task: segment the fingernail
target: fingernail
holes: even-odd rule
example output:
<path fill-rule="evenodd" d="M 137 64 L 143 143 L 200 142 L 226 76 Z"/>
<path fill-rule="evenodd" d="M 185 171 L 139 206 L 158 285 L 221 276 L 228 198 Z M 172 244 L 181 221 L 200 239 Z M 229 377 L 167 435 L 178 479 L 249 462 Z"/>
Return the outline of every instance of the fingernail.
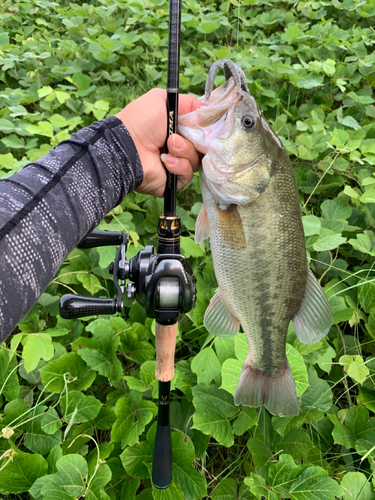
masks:
<path fill-rule="evenodd" d="M 185 141 L 181 138 L 182 137 L 176 134 L 173 134 L 173 138 L 172 136 L 173 141 L 173 145 L 175 149 L 179 150 L 183 149 L 185 145 Z"/>
<path fill-rule="evenodd" d="M 161 161 L 166 164 L 172 166 L 174 166 L 178 164 L 179 163 L 179 159 L 171 155 L 163 154 L 161 156 Z"/>

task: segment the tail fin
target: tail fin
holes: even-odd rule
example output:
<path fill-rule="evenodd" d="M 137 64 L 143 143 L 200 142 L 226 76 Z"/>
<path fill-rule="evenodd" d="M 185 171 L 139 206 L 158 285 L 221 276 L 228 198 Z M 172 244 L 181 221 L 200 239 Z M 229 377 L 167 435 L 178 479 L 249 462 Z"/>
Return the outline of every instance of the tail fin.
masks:
<path fill-rule="evenodd" d="M 285 367 L 269 374 L 252 365 L 251 361 L 248 357 L 244 362 L 234 397 L 234 401 L 236 405 L 242 404 L 247 406 L 256 407 L 263 405 L 273 414 L 287 417 L 299 415 L 299 406 L 296 394 L 294 379 L 287 361 Z"/>

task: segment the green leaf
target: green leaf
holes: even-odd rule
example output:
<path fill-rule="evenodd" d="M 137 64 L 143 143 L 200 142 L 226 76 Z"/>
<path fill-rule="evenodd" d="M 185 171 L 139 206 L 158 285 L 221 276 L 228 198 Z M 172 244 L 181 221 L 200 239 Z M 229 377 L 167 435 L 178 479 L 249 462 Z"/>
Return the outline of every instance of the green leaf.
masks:
<path fill-rule="evenodd" d="M 110 467 L 106 464 L 102 464 L 95 473 L 95 474 L 90 480 L 89 487 L 85 496 L 85 500 L 110 500 L 110 498 L 105 491 L 104 488 L 111 479 L 112 477 L 112 473 Z"/>
<path fill-rule="evenodd" d="M 0 46 L 5 46 L 9 44 L 10 38 L 9 40 L 9 36 L 6 32 L 2 32 L 1 34 L 0 32 Z"/>
<path fill-rule="evenodd" d="M 112 246 L 108 246 L 104 247 L 100 247 L 96 248 L 96 250 L 99 254 L 100 256 L 99 260 L 99 264 L 101 268 L 106 269 L 114 260 L 116 252 L 116 248 Z"/>
<path fill-rule="evenodd" d="M 53 447 L 61 443 L 61 432 L 58 428 L 54 433 L 47 434 L 42 428 L 42 419 L 47 409 L 47 406 L 38 406 L 33 408 L 30 412 L 28 420 L 30 420 L 24 425 L 27 431 L 24 440 L 24 444 L 30 451 L 44 455 L 50 452 Z"/>
<path fill-rule="evenodd" d="M 278 500 L 278 496 L 270 490 L 264 478 L 257 474 L 251 473 L 250 476 L 245 478 L 244 483 L 249 487 L 252 494 L 257 498 L 267 500 Z"/>
<path fill-rule="evenodd" d="M 340 357 L 339 363 L 345 366 L 345 370 L 352 379 L 356 382 L 363 384 L 366 380 L 370 372 L 364 361 L 362 357 L 356 354 L 354 357 L 345 355 L 347 356 Z M 352 359 L 348 365 L 347 361 L 348 356 Z"/>
<path fill-rule="evenodd" d="M 93 338 L 89 338 L 81 337 L 74 342 L 81 347 L 76 353 L 94 370 L 113 381 L 119 380 L 122 375 L 122 366 L 116 355 L 116 353 L 120 340 L 119 335 L 115 335 L 114 329 L 104 325 L 95 329 L 95 333 Z"/>
<path fill-rule="evenodd" d="M 25 143 L 24 139 L 20 138 L 13 134 L 12 134 L 7 137 L 1 139 L 1 141 L 7 148 L 14 149 L 21 149 L 25 148 Z"/>
<path fill-rule="evenodd" d="M 375 189 L 367 189 L 359 198 L 361 202 L 366 204 L 369 203 L 375 203 Z"/>
<path fill-rule="evenodd" d="M 228 393 L 214 386 L 201 386 L 197 385 L 192 390 L 194 396 L 193 401 L 196 410 L 193 417 L 193 428 L 197 429 L 207 435 L 211 435 L 222 445 L 228 447 L 232 446 L 234 442 L 234 436 L 232 428 L 230 424 L 229 418 L 233 417 L 238 411 L 234 406 Z"/>
<path fill-rule="evenodd" d="M 52 344 L 52 340 L 50 335 L 43 333 L 38 333 L 34 334 L 29 334 L 25 337 L 23 341 L 24 347 L 22 356 L 25 361 L 24 365 L 25 369 L 28 373 L 35 369 L 41 359 L 48 361 L 53 357 L 54 353 L 54 348 Z"/>
<path fill-rule="evenodd" d="M 286 454 L 280 454 L 279 461 L 275 464 L 271 464 L 269 471 L 269 481 L 270 485 L 275 492 L 282 497 L 288 497 L 289 489 L 290 487 L 303 471 L 306 466 L 300 465 L 296 465 L 293 459 L 290 455 Z"/>
<path fill-rule="evenodd" d="M 371 483 L 362 472 L 347 472 L 343 477 L 341 481 L 341 485 L 343 492 L 343 500 L 374 500 L 375 496 Z"/>
<path fill-rule="evenodd" d="M 207 495 L 206 479 L 192 466 L 195 459 L 194 447 L 189 437 L 177 432 L 171 435 L 172 443 L 173 471 L 177 484 L 179 484 L 183 492 L 185 500 L 197 500 Z"/>
<path fill-rule="evenodd" d="M 342 148 L 346 143 L 350 137 L 350 135 L 345 131 L 341 129 L 335 128 L 332 133 L 330 142 L 334 145 L 340 147 L 338 148 Z"/>
<path fill-rule="evenodd" d="M 304 32 L 298 27 L 299 26 L 295 24 L 290 26 L 285 30 L 285 33 L 289 38 L 294 39 L 301 35 Z"/>
<path fill-rule="evenodd" d="M 325 470 L 320 467 L 310 467 L 305 470 L 293 484 L 290 489 L 289 493 L 292 500 L 334 500 L 336 496 L 339 498 L 342 492 L 341 488 L 336 481 L 330 478 Z"/>
<path fill-rule="evenodd" d="M 316 408 L 320 409 L 324 411 L 328 411 L 332 404 L 332 392 L 329 384 L 325 381 L 319 378 L 314 368 L 310 366 L 308 369 L 309 386 L 308 388 L 301 397 L 302 409 L 307 409 Z"/>
<path fill-rule="evenodd" d="M 103 288 L 98 278 L 91 272 L 81 272 L 83 273 L 78 273 L 76 276 L 79 282 L 81 282 L 84 288 L 87 290 L 93 295 L 100 291 Z"/>
<path fill-rule="evenodd" d="M 20 386 L 16 370 L 17 364 L 14 356 L 10 362 L 9 359 L 9 353 L 4 349 L 0 349 L 0 387 L 5 398 L 9 401 L 17 398 L 19 394 L 20 390 Z"/>
<path fill-rule="evenodd" d="M 344 446 L 348 449 L 354 448 L 356 437 L 352 435 L 352 432 L 348 428 L 343 425 L 337 416 L 332 414 L 328 414 L 327 416 L 334 425 L 334 429 L 332 431 L 332 435 L 336 444 L 339 444 Z"/>
<path fill-rule="evenodd" d="M 7 424 L 12 423 L 16 419 L 18 424 L 19 422 L 18 418 L 22 415 L 27 415 L 28 411 L 29 411 L 29 407 L 26 401 L 18 399 L 14 399 L 14 400 L 10 402 L 6 405 L 4 409 L 4 413 L 7 418 L 6 420 Z"/>
<path fill-rule="evenodd" d="M 139 443 L 139 436 L 144 430 L 146 426 L 153 418 L 157 412 L 157 408 L 154 403 L 142 399 L 142 395 L 135 391 L 131 393 L 131 398 L 125 397 L 118 400 L 115 407 L 115 414 L 117 418 L 113 426 L 111 434 L 111 439 L 115 442 L 121 441 L 122 448 Z"/>
<path fill-rule="evenodd" d="M 336 198 L 331 200 L 326 200 L 321 204 L 321 208 L 323 216 L 326 220 L 347 220 L 351 216 L 352 212 L 352 208 L 341 198 Z"/>
<path fill-rule="evenodd" d="M 295 381 L 296 389 L 297 396 L 301 396 L 305 392 L 309 385 L 308 375 L 305 363 L 301 355 L 294 347 L 287 343 L 286 350 L 287 358 Z"/>
<path fill-rule="evenodd" d="M 36 125 L 30 125 L 27 127 L 27 131 L 31 134 L 36 134 L 44 136 L 51 138 L 54 134 L 53 130 L 53 126 L 50 122 L 46 121 L 41 121 Z"/>
<path fill-rule="evenodd" d="M 68 123 L 66 119 L 62 115 L 58 114 L 54 114 L 49 118 L 49 122 L 55 127 L 58 128 L 62 128 L 68 126 Z"/>
<path fill-rule="evenodd" d="M 70 423 L 72 418 L 74 418 L 74 424 L 90 421 L 96 418 L 102 405 L 100 401 L 93 396 L 87 396 L 78 391 L 73 390 L 65 394 L 61 399 L 60 405 L 64 421 Z"/>
<path fill-rule="evenodd" d="M 324 233 L 313 245 L 314 250 L 320 252 L 334 249 L 343 244 L 347 242 L 346 238 L 339 235 L 328 229 L 322 229 L 322 233 Z"/>
<path fill-rule="evenodd" d="M 303 215 L 302 220 L 305 236 L 309 236 L 317 234 L 320 234 L 321 226 L 321 222 L 319 218 L 313 215 L 307 215 L 309 216 L 304 216 Z"/>
<path fill-rule="evenodd" d="M 194 358 L 191 364 L 191 368 L 193 372 L 197 374 L 197 380 L 199 384 L 209 384 L 219 374 L 221 370 L 221 366 L 219 361 L 213 349 L 209 347 L 200 351 Z"/>
<path fill-rule="evenodd" d="M 241 406 L 240 413 L 236 419 L 233 423 L 233 432 L 239 436 L 243 434 L 248 430 L 257 424 L 257 416 L 256 409 L 254 408 L 245 407 Z"/>
<path fill-rule="evenodd" d="M 256 468 L 257 473 L 262 475 L 262 476 L 266 477 L 271 461 L 273 455 L 268 445 L 262 441 L 255 438 L 250 438 L 247 443 L 247 446 L 251 454 L 253 462 Z"/>
<path fill-rule="evenodd" d="M 68 353 L 62 356 L 58 359 L 49 361 L 40 371 L 41 379 L 43 384 L 49 392 L 53 392 L 58 393 L 62 392 L 65 386 L 64 376 L 69 383 L 69 388 L 73 389 L 78 388 L 81 382 L 87 373 L 87 366 L 77 353 L 73 353 Z"/>
<path fill-rule="evenodd" d="M 110 406 L 106 407 L 102 406 L 98 415 L 95 420 L 95 424 L 98 429 L 103 430 L 107 430 L 111 429 L 116 419 L 114 408 L 114 407 Z"/>
<path fill-rule="evenodd" d="M 335 73 L 335 61 L 331 59 L 327 59 L 326 61 L 322 63 L 322 68 L 325 74 L 329 76 L 333 76 Z"/>
<path fill-rule="evenodd" d="M 296 459 L 308 454 L 308 452 L 312 449 L 313 445 L 309 436 L 303 429 L 295 428 L 290 431 L 285 437 L 277 436 L 274 441 L 273 450 L 274 452 L 278 452 L 282 451 Z"/>
<path fill-rule="evenodd" d="M 139 445 L 126 448 L 120 456 L 123 466 L 125 470 L 130 476 L 134 477 L 138 477 L 144 479 L 149 477 L 149 473 L 147 465 L 152 465 L 153 447 L 154 443 L 150 441 L 142 441 Z"/>
<path fill-rule="evenodd" d="M 371 281 L 364 280 L 360 280 L 359 283 L 358 299 L 362 308 L 363 308 L 366 313 L 370 313 L 375 311 L 375 283 Z"/>
<path fill-rule="evenodd" d="M 230 478 L 224 478 L 219 484 L 212 492 L 210 496 L 212 500 L 229 500 L 233 499 L 233 500 L 237 498 L 237 484 L 235 480 Z"/>
<path fill-rule="evenodd" d="M 14 156 L 10 153 L 6 153 L 8 154 L 0 154 L 0 165 L 7 169 L 12 169 L 14 164 Z"/>
<path fill-rule="evenodd" d="M 53 407 L 49 407 L 51 408 L 48 408 L 47 412 L 43 417 L 41 420 L 41 427 L 42 431 L 48 434 L 54 434 L 62 427 L 62 423 L 61 419 L 56 411 Z"/>
<path fill-rule="evenodd" d="M 14 123 L 6 119 L 2 118 L 0 120 L 0 129 L 2 133 L 7 134 L 13 132 L 15 128 Z"/>
<path fill-rule="evenodd" d="M 318 409 L 314 408 L 301 412 L 300 415 L 293 417 L 286 417 L 272 416 L 272 425 L 275 430 L 282 436 L 286 436 L 286 434 L 296 427 L 306 422 L 312 422 L 321 420 L 324 416 L 324 412 Z"/>
<path fill-rule="evenodd" d="M 36 480 L 47 473 L 48 465 L 45 459 L 40 454 L 30 454 L 19 452 L 17 452 L 9 462 L 7 457 L 1 462 L 0 481 L 0 492 L 5 494 L 12 493 L 20 493 L 28 491 Z"/>
<path fill-rule="evenodd" d="M 372 242 L 368 234 L 360 233 L 356 235 L 356 239 L 350 239 L 348 242 L 354 249 L 360 252 L 367 254 L 374 255 L 375 253 L 373 247 Z"/>
<path fill-rule="evenodd" d="M 205 34 L 209 34 L 213 32 L 220 27 L 214 22 L 204 22 L 200 24 L 200 28 L 204 31 Z"/>
<path fill-rule="evenodd" d="M 80 454 L 70 454 L 62 457 L 57 461 L 56 466 L 58 471 L 54 476 L 54 481 L 60 486 L 62 486 L 65 491 L 71 495 L 77 497 L 81 496 L 85 490 L 85 479 L 88 474 L 88 470 L 86 461 Z M 44 494 L 44 488 L 42 488 L 42 494 Z"/>
<path fill-rule="evenodd" d="M 74 73 L 72 78 L 73 82 L 79 90 L 86 90 L 89 86 L 91 82 L 91 78 L 87 76 L 80 72 L 75 72 L 77 73 Z"/>
<path fill-rule="evenodd" d="M 222 365 L 226 360 L 231 358 L 235 358 L 235 338 L 231 337 L 225 339 L 220 337 L 216 337 L 214 345 L 219 360 Z"/>
<path fill-rule="evenodd" d="M 181 250 L 182 252 L 187 258 L 192 257 L 200 257 L 204 255 L 203 251 L 200 246 L 201 245 L 196 244 L 193 239 L 189 237 L 185 237 L 181 236 Z"/>

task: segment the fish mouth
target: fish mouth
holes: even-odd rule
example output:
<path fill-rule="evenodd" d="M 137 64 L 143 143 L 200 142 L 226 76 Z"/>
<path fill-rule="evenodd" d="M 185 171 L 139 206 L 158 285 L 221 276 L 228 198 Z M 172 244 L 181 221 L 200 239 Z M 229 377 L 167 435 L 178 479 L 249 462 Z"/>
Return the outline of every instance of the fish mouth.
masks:
<path fill-rule="evenodd" d="M 223 68 L 225 79 L 228 81 L 232 76 L 237 87 L 238 91 L 241 95 L 245 94 L 250 95 L 250 92 L 247 83 L 246 77 L 241 67 L 236 64 L 230 60 L 219 60 L 214 63 L 211 67 L 209 73 L 206 84 L 205 93 L 205 101 L 206 103 L 209 99 L 213 89 L 215 79 L 220 68 Z"/>

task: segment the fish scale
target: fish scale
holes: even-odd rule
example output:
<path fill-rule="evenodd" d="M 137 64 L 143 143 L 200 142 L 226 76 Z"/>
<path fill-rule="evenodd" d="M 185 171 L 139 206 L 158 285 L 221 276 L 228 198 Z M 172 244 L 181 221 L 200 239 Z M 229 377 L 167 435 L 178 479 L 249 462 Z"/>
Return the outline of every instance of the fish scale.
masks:
<path fill-rule="evenodd" d="M 226 338 L 237 334 L 241 325 L 247 338 L 249 353 L 243 365 L 234 397 L 235 403 L 258 407 L 263 404 L 271 413 L 283 416 L 299 415 L 299 408 L 294 381 L 286 355 L 286 340 L 289 323 L 292 319 L 298 337 L 302 342 L 310 344 L 318 341 L 326 335 L 332 323 L 332 314 L 325 293 L 308 267 L 297 185 L 292 166 L 285 149 L 264 118 L 255 101 L 249 92 L 243 71 L 231 61 L 218 61 L 211 68 L 206 87 L 206 106 L 180 118 L 179 132 L 194 143 L 195 147 L 205 155 L 200 168 L 200 180 L 204 204 L 197 219 L 196 236 L 197 243 L 209 235 L 216 278 L 219 286 L 205 313 L 204 323 L 209 333 Z M 229 79 L 224 85 L 212 92 L 214 78 L 221 66 Z"/>

